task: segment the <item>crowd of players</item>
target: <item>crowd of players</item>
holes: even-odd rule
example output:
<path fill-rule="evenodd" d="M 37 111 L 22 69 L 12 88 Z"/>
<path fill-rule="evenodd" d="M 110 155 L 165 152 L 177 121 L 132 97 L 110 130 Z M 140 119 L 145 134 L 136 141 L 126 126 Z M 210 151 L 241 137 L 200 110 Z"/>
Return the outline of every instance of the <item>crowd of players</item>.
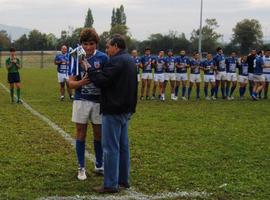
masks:
<path fill-rule="evenodd" d="M 249 84 L 249 95 L 254 100 L 259 100 L 261 97 L 267 99 L 268 89 L 270 78 L 270 50 L 260 51 L 252 50 L 248 56 L 237 57 L 237 53 L 232 51 L 229 57 L 225 57 L 222 48 L 218 47 L 214 56 L 210 53 L 207 54 L 205 59 L 201 59 L 199 52 L 194 53 L 192 58 L 189 58 L 184 50 L 180 51 L 180 56 L 174 56 L 173 51 L 168 49 L 166 57 L 164 51 L 160 51 L 158 56 L 151 55 L 151 48 L 145 48 L 144 55 L 138 58 L 138 52 L 134 49 L 131 53 L 137 68 L 138 77 L 138 81 L 142 81 L 140 99 L 143 100 L 158 99 L 165 102 L 165 92 L 168 81 L 170 84 L 171 99 L 177 101 L 178 99 L 179 87 L 182 86 L 182 90 L 181 99 L 186 101 L 191 98 L 191 94 L 193 86 L 196 85 L 196 99 L 200 99 L 200 85 L 202 81 L 204 84 L 204 96 L 206 100 L 216 100 L 219 96 L 219 87 L 221 91 L 221 97 L 224 99 L 233 100 L 234 96 L 233 95 L 239 82 L 239 93 L 240 99 L 244 99 L 247 86 Z M 150 88 L 153 78 L 154 80 L 154 85 L 152 91 L 152 96 L 150 96 Z M 157 87 L 160 93 L 156 96 Z M 209 94 L 208 89 L 209 85 L 211 89 Z M 202 72 L 204 76 L 200 76 Z M 264 91 L 264 95 L 262 95 L 262 91 Z"/>

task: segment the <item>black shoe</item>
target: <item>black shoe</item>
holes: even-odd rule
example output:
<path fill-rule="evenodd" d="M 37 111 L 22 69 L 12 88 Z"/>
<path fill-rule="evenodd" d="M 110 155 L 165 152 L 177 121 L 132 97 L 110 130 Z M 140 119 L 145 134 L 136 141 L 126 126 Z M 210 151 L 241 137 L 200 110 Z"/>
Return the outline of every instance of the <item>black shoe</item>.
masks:
<path fill-rule="evenodd" d="M 120 190 L 129 189 L 130 187 L 130 185 L 128 183 L 126 184 L 119 183 L 119 188 Z"/>
<path fill-rule="evenodd" d="M 18 104 L 22 104 L 22 102 L 19 98 L 17 101 Z"/>
<path fill-rule="evenodd" d="M 98 193 L 100 194 L 113 193 L 118 193 L 119 191 L 119 189 L 113 188 L 108 188 L 101 186 L 99 187 L 94 187 L 93 190 Z"/>
<path fill-rule="evenodd" d="M 142 96 L 141 95 L 140 100 L 144 100 L 144 97 Z"/>
<path fill-rule="evenodd" d="M 150 97 L 148 96 L 146 96 L 146 100 L 150 100 Z"/>

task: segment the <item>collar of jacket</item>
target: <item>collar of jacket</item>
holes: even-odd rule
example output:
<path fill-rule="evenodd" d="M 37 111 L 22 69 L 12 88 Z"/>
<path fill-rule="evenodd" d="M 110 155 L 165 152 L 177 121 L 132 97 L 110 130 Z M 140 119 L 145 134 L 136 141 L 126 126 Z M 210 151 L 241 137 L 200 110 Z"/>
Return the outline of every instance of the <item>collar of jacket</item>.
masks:
<path fill-rule="evenodd" d="M 116 54 L 111 57 L 113 57 L 123 54 L 127 53 L 127 49 L 122 49 L 124 50 L 119 50 Z"/>

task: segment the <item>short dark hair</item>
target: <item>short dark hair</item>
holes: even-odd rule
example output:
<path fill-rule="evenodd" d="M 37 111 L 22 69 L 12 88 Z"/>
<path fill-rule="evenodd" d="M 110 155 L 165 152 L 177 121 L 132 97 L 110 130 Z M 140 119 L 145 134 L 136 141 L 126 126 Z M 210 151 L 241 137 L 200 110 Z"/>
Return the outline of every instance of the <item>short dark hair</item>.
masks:
<path fill-rule="evenodd" d="M 94 30 L 96 29 L 90 28 L 86 28 L 82 29 L 82 30 L 80 34 L 80 43 L 86 42 L 90 42 L 92 41 L 96 43 L 97 44 L 99 43 L 99 39 L 100 40 L 98 35 L 96 31 Z"/>
<path fill-rule="evenodd" d="M 9 51 L 11 52 L 15 52 L 17 50 L 13 47 L 11 47 Z"/>
<path fill-rule="evenodd" d="M 267 49 L 266 52 L 270 51 L 270 49 Z"/>
<path fill-rule="evenodd" d="M 120 49 L 126 49 L 126 44 L 125 40 L 123 36 L 119 34 L 114 34 L 116 35 L 113 35 L 109 41 L 110 45 L 115 46 L 116 46 Z"/>
<path fill-rule="evenodd" d="M 146 47 L 144 50 L 144 52 L 150 50 L 151 52 L 151 48 L 150 47 Z"/>
<path fill-rule="evenodd" d="M 216 50 L 217 53 L 219 51 L 223 49 L 220 47 L 219 46 Z"/>

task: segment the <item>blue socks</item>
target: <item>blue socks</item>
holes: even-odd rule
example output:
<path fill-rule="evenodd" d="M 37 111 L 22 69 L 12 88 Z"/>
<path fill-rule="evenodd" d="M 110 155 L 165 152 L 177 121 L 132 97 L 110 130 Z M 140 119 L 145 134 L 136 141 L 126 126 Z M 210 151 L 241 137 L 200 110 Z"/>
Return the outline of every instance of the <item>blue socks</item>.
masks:
<path fill-rule="evenodd" d="M 186 87 L 182 87 L 182 97 L 185 97 L 186 89 Z"/>
<path fill-rule="evenodd" d="M 188 89 L 188 99 L 189 99 L 191 94 L 192 88 L 190 86 Z"/>
<path fill-rule="evenodd" d="M 208 95 L 208 89 L 209 88 L 205 87 L 204 88 L 205 97 L 209 96 Z"/>
<path fill-rule="evenodd" d="M 102 167 L 103 163 L 103 151 L 101 141 L 94 140 L 94 148 L 95 152 L 96 162 L 95 164 L 97 168 L 98 168 Z"/>
<path fill-rule="evenodd" d="M 200 88 L 196 88 L 196 97 L 199 98 L 200 98 Z"/>
<path fill-rule="evenodd" d="M 211 88 L 211 96 L 213 97 L 215 93 L 216 89 L 217 88 Z"/>
<path fill-rule="evenodd" d="M 84 168 L 85 166 L 85 141 L 76 140 L 76 149 L 77 157 L 80 168 Z"/>
<path fill-rule="evenodd" d="M 227 85 L 226 88 L 226 95 L 228 98 L 229 94 L 229 89 L 230 89 Z"/>
<path fill-rule="evenodd" d="M 176 86 L 175 89 L 175 95 L 177 98 L 179 90 L 179 86 Z"/>
<path fill-rule="evenodd" d="M 236 88 L 234 85 L 233 87 L 231 87 L 230 95 L 231 97 L 234 92 Z"/>
<path fill-rule="evenodd" d="M 225 95 L 225 91 L 224 87 L 221 87 L 222 96 L 224 99 Z"/>

